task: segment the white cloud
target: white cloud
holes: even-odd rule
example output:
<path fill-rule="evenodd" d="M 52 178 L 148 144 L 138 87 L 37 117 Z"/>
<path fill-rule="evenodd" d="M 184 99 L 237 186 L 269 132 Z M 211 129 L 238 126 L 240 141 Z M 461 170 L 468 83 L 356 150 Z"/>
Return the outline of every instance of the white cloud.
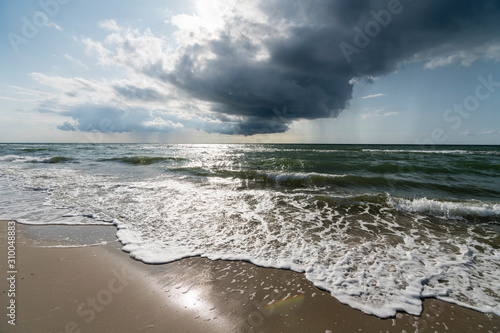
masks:
<path fill-rule="evenodd" d="M 17 102 L 21 102 L 24 101 L 18 98 L 11 97 L 5 96 L 0 96 L 0 100 L 11 101 Z"/>
<path fill-rule="evenodd" d="M 94 41 L 89 38 L 85 38 L 81 41 L 85 47 L 85 51 L 89 54 L 94 55 L 97 59 L 97 60 L 100 65 L 109 66 L 113 65 L 112 59 L 111 56 L 111 51 L 110 51 L 103 46 L 102 43 Z"/>
<path fill-rule="evenodd" d="M 379 109 L 378 109 L 373 112 L 369 113 L 365 113 L 361 114 L 361 119 L 364 120 L 373 117 L 390 117 L 398 115 L 400 113 L 394 111 L 382 113 L 384 112 L 381 112 L 385 110 L 385 108 L 381 108 Z"/>
<path fill-rule="evenodd" d="M 90 55 L 96 57 L 99 65 L 106 67 L 121 67 L 133 73 L 138 73 L 149 67 L 159 66 L 158 70 L 163 71 L 163 67 L 173 63 L 172 53 L 176 49 L 172 38 L 156 37 L 149 28 L 142 32 L 137 29 L 126 27 L 119 27 L 115 21 L 104 21 L 99 24 L 100 27 L 111 31 L 102 42 L 93 40 L 89 38 L 85 38 L 81 41 L 85 47 L 85 51 Z"/>
<path fill-rule="evenodd" d="M 487 136 L 495 136 L 500 135 L 500 131 L 498 130 L 480 131 L 476 131 L 469 129 L 468 129 L 459 134 L 461 135 L 460 136 L 478 137 Z"/>
<path fill-rule="evenodd" d="M 83 68 L 88 69 L 88 65 L 87 67 L 83 62 L 79 60 L 74 58 L 71 56 L 67 54 L 65 54 L 64 57 L 65 58 L 70 61 L 74 63 Z"/>
<path fill-rule="evenodd" d="M 63 30 L 60 26 L 53 22 L 50 22 L 46 24 L 48 25 L 46 26 L 51 27 L 59 31 L 62 31 Z"/>
<path fill-rule="evenodd" d="M 156 117 L 154 120 L 148 121 L 142 123 L 146 128 L 150 128 L 156 130 L 163 131 L 166 129 L 174 129 L 183 128 L 184 126 L 180 123 L 175 123 L 170 120 L 164 120 L 164 119 L 160 117 Z"/>
<path fill-rule="evenodd" d="M 500 61 L 500 42 L 490 44 L 486 44 L 479 46 L 473 48 L 469 50 L 462 50 L 450 53 L 446 55 L 432 59 L 425 64 L 423 68 L 429 69 L 433 69 L 438 67 L 450 65 L 455 63 L 459 63 L 464 66 L 469 66 L 476 61 L 481 58 L 498 62 Z"/>
<path fill-rule="evenodd" d="M 361 99 L 366 99 L 380 97 L 386 95 L 382 93 L 377 93 L 379 94 L 374 94 L 365 96 L 360 98 Z"/>
<path fill-rule="evenodd" d="M 40 73 L 33 73 L 29 74 L 31 78 L 43 86 L 39 90 L 25 92 L 35 95 L 39 103 L 56 110 L 60 110 L 81 105 L 107 105 L 111 107 L 122 108 L 138 108 L 150 110 L 168 110 L 172 113 L 177 113 L 182 110 L 186 114 L 185 105 L 186 101 L 180 101 L 181 98 L 177 96 L 175 88 L 169 89 L 168 86 L 146 78 L 131 77 L 126 79 L 108 80 L 103 79 L 99 80 L 88 80 L 78 77 L 68 78 L 56 76 L 50 76 Z"/>
<path fill-rule="evenodd" d="M 100 28 L 114 32 L 119 32 L 121 29 L 115 20 L 107 19 L 109 20 L 104 20 L 99 22 L 98 25 Z"/>

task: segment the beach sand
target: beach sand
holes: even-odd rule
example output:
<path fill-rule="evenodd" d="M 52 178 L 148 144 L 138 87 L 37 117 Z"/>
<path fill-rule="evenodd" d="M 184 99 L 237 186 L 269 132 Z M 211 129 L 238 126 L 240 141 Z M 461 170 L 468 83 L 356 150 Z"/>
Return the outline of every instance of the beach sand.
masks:
<path fill-rule="evenodd" d="M 9 287 L 7 260 L 7 222 L 0 223 L 0 267 L 4 276 L 1 280 L 1 307 L 3 311 L 0 332 L 69 332 L 73 333 L 94 332 L 341 332 L 500 332 L 500 317 L 481 313 L 455 305 L 431 299 L 424 300 L 424 311 L 420 317 L 400 313 L 394 318 L 382 319 L 367 315 L 339 302 L 326 292 L 319 290 L 300 274 L 290 271 L 258 267 L 247 262 L 235 261 L 213 261 L 202 258 L 190 258 L 163 265 L 148 265 L 132 259 L 121 249 L 122 245 L 116 240 L 114 227 L 34 226 L 16 224 L 15 326 L 8 324 Z"/>

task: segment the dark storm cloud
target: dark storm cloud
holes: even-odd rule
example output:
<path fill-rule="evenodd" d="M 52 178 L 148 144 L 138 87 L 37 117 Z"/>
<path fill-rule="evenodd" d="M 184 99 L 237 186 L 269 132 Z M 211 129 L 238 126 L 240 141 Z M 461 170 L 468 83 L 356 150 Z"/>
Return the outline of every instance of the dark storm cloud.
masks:
<path fill-rule="evenodd" d="M 243 121 L 235 122 L 230 122 L 204 123 L 198 124 L 194 128 L 203 130 L 208 133 L 216 133 L 230 135 L 250 135 L 259 134 L 282 133 L 288 130 L 286 123 L 281 120 L 258 119 L 260 118 L 248 118 Z"/>
<path fill-rule="evenodd" d="M 291 7 L 301 14 L 289 15 L 295 20 L 302 18 L 299 24 L 291 29 L 290 37 L 282 39 L 272 39 L 266 42 L 272 54 L 272 63 L 307 75 L 346 78 L 384 75 L 398 68 L 403 62 L 412 60 L 417 55 L 431 57 L 458 50 L 466 50 L 473 45 L 478 45 L 498 38 L 500 23 L 500 2 L 495 0 L 472 1 L 462 0 L 445 0 L 435 1 L 427 0 L 413 1 L 409 0 L 369 1 L 323 1 L 304 1 Z M 267 3 L 268 10 L 279 13 L 279 8 L 291 2 L 284 0 Z M 351 45 L 353 53 L 348 58 L 341 45 Z"/>
<path fill-rule="evenodd" d="M 351 79 L 385 75 L 397 69 L 406 62 L 431 59 L 452 52 L 469 49 L 497 39 L 500 31 L 500 2 L 496 0 L 471 1 L 465 0 L 376 1 L 276 0 L 261 3 L 261 8 L 269 17 L 269 26 L 263 26 L 235 17 L 227 21 L 225 29 L 217 38 L 187 47 L 183 56 L 179 58 L 172 72 L 152 74 L 161 79 L 171 83 L 187 92 L 193 97 L 215 103 L 213 111 L 228 115 L 243 117 L 239 125 L 230 127 L 234 134 L 253 134 L 285 131 L 293 120 L 335 117 L 347 107 L 352 95 Z M 255 58 L 263 44 L 270 58 L 259 61 Z M 275 33 L 275 26 L 287 23 L 286 34 Z M 246 26 L 250 36 L 233 35 L 233 29 L 243 31 Z M 208 60 L 202 58 L 208 51 L 216 56 Z M 256 38 L 262 42 L 261 46 L 251 41 Z"/>
<path fill-rule="evenodd" d="M 113 107 L 97 106 L 85 100 L 86 105 L 70 106 L 61 114 L 74 119 L 59 126 L 61 130 L 95 132 L 164 132 L 184 128 L 231 135 L 248 135 L 286 132 L 293 121 L 336 117 L 349 106 L 353 90 L 353 82 L 360 79 L 369 82 L 375 77 L 386 75 L 412 62 L 421 61 L 429 68 L 460 61 L 461 57 L 469 63 L 482 56 L 487 59 L 486 49 L 500 43 L 500 0 L 494 0 L 266 0 L 254 0 L 264 17 L 257 22 L 250 19 L 251 15 L 238 14 L 238 9 L 226 13 L 224 28 L 214 34 L 185 38 L 171 55 L 158 52 L 159 39 L 149 33 L 146 37 L 125 29 L 121 41 L 111 45 L 117 49 L 106 50 L 107 62 L 115 62 L 138 74 L 145 74 L 154 80 L 145 80 L 149 87 L 133 84 L 134 80 L 122 81 L 112 86 L 112 101 L 118 105 L 141 105 L 124 110 Z M 91 85 L 91 81 L 75 78 L 76 91 L 66 91 L 67 97 L 77 97 L 87 92 L 96 92 L 105 84 Z M 179 115 L 185 109 L 187 114 Z M 39 79 L 48 79 L 39 75 Z"/>

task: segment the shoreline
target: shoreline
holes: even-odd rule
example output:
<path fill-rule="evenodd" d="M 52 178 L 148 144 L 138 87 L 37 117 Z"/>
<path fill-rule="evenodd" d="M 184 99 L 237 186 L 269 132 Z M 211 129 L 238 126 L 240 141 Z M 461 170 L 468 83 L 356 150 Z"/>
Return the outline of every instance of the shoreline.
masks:
<path fill-rule="evenodd" d="M 317 288 L 299 272 L 259 267 L 244 261 L 214 261 L 199 257 L 187 258 L 169 264 L 149 265 L 129 257 L 117 240 L 115 226 L 76 226 L 26 225 L 16 223 L 16 326 L 9 325 L 5 313 L 0 324 L 0 332 L 26 332 L 35 330 L 39 332 L 177 332 L 354 332 L 364 331 L 375 332 L 441 332 L 448 331 L 477 332 L 500 331 L 500 317 L 479 312 L 434 299 L 424 299 L 422 315 L 418 317 L 400 312 L 393 318 L 383 319 L 365 314 L 339 302 L 328 293 Z M 0 232 L 2 259 L 0 267 L 7 275 L 7 221 L 0 221 Z M 2 295 L 8 292 L 8 280 L 2 278 Z M 8 297 L 2 297 L 2 307 L 6 313 Z"/>

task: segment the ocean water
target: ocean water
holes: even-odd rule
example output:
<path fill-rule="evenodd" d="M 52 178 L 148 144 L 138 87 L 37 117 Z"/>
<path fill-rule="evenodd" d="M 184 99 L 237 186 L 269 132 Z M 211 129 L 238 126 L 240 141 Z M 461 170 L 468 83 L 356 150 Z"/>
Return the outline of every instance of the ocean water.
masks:
<path fill-rule="evenodd" d="M 500 314 L 500 146 L 442 146 L 434 147 L 379 145 L 178 145 L 128 144 L 0 144 L 0 218 L 35 224 L 115 225 L 118 237 L 132 257 L 147 263 L 165 263 L 192 256 L 202 256 L 212 259 L 246 260 L 261 266 L 289 269 L 305 273 L 306 278 L 342 302 L 367 313 L 382 317 L 393 316 L 398 310 L 420 315 L 422 298 L 433 297 L 485 312 Z"/>

